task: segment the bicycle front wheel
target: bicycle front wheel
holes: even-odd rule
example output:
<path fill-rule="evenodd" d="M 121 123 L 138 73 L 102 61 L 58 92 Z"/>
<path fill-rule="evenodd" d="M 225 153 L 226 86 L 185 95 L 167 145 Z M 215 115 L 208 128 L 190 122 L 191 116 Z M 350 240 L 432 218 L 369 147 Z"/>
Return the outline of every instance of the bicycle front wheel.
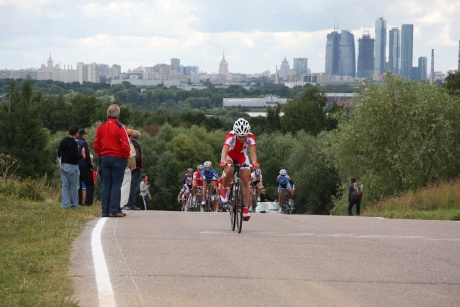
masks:
<path fill-rule="evenodd" d="M 238 233 L 241 233 L 242 227 L 242 220 L 243 222 L 242 216 L 243 212 L 242 212 L 244 205 L 244 200 L 242 188 L 242 183 L 240 179 L 239 179 L 234 183 L 235 185 L 235 213 L 236 217 L 235 218 L 236 222 L 236 226 L 238 230 Z"/>

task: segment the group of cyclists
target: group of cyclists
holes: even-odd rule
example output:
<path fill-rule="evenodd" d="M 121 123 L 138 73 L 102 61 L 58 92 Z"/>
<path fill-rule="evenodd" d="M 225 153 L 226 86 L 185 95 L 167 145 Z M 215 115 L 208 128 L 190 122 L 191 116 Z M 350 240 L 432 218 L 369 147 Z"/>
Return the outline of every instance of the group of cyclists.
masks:
<path fill-rule="evenodd" d="M 240 175 L 242 182 L 244 199 L 243 220 L 248 221 L 250 217 L 250 211 L 251 199 L 253 199 L 257 193 L 257 200 L 260 201 L 260 192 L 263 187 L 262 176 L 256 153 L 256 138 L 250 131 L 250 126 L 247 120 L 240 118 L 234 122 L 233 130 L 225 136 L 221 157 L 221 161 L 219 165 L 223 172 L 221 177 L 213 167 L 211 162 L 207 161 L 197 166 L 196 170 L 189 168 L 183 178 L 183 185 L 178 195 L 178 201 L 181 202 L 183 211 L 190 211 L 190 203 L 199 211 L 205 211 L 206 200 L 211 199 L 213 206 L 207 210 L 211 211 L 225 211 L 225 205 L 228 201 L 228 191 L 230 191 L 234 169 L 233 164 L 243 165 L 240 168 Z M 277 178 L 278 192 L 278 200 L 281 205 L 282 195 L 284 190 L 288 191 L 288 196 L 291 200 L 294 189 L 294 185 L 292 180 L 287 174 L 286 170 L 281 169 Z M 197 203 L 197 198 L 198 190 L 200 190 L 201 198 L 201 203 Z M 249 163 L 249 157 L 251 158 L 252 164 Z M 254 171 L 251 173 L 250 168 Z"/>

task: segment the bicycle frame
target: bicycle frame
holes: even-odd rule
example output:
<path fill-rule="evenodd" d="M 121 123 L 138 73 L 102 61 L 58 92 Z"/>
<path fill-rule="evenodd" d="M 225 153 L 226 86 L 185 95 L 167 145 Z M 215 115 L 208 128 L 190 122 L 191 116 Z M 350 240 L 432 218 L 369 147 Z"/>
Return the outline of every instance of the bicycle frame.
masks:
<path fill-rule="evenodd" d="M 234 167 L 233 184 L 229 194 L 230 215 L 231 223 L 231 227 L 233 232 L 237 227 L 239 233 L 241 233 L 242 227 L 244 200 L 242 181 L 240 177 L 240 167 L 247 167 L 250 165 L 244 164 L 228 164 L 228 167 Z"/>

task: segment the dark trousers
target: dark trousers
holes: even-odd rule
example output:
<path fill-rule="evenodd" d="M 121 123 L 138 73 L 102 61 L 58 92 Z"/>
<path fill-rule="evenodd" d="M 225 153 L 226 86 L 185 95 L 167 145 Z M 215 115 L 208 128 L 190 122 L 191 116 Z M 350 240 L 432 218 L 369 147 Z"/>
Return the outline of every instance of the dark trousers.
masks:
<path fill-rule="evenodd" d="M 349 202 L 348 209 L 348 215 L 353 215 L 352 213 L 352 209 L 355 204 L 356 206 L 356 212 L 358 216 L 360 215 L 360 211 L 361 197 L 357 196 L 353 196 Z"/>
<path fill-rule="evenodd" d="M 94 184 L 92 171 L 89 168 L 85 167 L 80 167 L 80 180 L 78 193 L 79 199 L 79 204 L 81 205 L 85 205 L 89 206 L 93 204 L 94 192 Z M 86 199 L 84 200 L 82 199 L 82 195 L 81 182 L 85 182 L 84 183 L 86 187 Z"/>
<path fill-rule="evenodd" d="M 128 201 L 127 206 L 132 209 L 136 208 L 136 200 L 137 192 L 140 186 L 140 182 L 141 176 L 142 171 L 139 169 L 135 169 L 131 171 L 131 180 L 130 193 Z"/>
<path fill-rule="evenodd" d="M 102 215 L 106 215 L 118 213 L 120 208 L 121 194 L 121 187 L 123 179 L 124 173 L 127 163 L 127 159 L 117 157 L 107 156 L 103 156 L 101 160 L 103 180 L 102 189 Z"/>

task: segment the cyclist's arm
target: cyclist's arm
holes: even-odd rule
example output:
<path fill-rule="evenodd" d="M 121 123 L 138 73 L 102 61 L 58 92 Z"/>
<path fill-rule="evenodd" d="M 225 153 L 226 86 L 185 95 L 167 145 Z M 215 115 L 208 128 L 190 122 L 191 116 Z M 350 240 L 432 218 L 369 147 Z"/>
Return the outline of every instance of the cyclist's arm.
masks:
<path fill-rule="evenodd" d="M 221 162 L 227 162 L 227 158 L 230 146 L 226 144 L 224 144 L 221 155 Z"/>
<path fill-rule="evenodd" d="M 249 152 L 251 160 L 252 163 L 257 162 L 256 146 L 254 145 L 253 145 L 249 147 Z"/>

